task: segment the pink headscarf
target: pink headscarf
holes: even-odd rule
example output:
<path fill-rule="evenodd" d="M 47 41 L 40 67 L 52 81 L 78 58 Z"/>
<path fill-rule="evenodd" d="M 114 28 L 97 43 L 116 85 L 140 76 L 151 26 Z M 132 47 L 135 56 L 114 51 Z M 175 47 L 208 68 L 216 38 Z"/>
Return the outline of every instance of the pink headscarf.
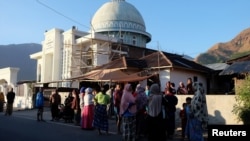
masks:
<path fill-rule="evenodd" d="M 131 103 L 135 103 L 135 98 L 132 94 L 132 91 L 128 89 L 132 89 L 130 88 L 131 86 L 131 84 L 127 83 L 129 84 L 126 84 L 124 88 L 123 93 L 121 100 L 120 110 L 120 114 L 121 116 L 128 107 L 130 102 Z M 132 105 L 130 109 L 129 107 L 129 112 L 135 114 L 136 112 L 136 105 L 133 105 L 133 107 Z"/>

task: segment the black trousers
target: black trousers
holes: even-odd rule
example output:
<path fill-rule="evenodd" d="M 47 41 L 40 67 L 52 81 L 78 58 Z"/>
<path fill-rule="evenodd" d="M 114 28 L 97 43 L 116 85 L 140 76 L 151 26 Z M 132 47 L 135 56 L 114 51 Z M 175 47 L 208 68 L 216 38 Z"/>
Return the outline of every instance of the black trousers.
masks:
<path fill-rule="evenodd" d="M 53 120 L 57 119 L 59 115 L 59 111 L 58 104 L 51 104 L 51 112 L 52 120 Z"/>

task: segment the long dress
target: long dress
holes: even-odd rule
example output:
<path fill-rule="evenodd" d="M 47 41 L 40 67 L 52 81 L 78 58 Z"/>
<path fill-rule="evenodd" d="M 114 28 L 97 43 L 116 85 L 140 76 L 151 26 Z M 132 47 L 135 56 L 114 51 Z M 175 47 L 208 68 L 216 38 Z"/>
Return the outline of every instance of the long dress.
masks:
<path fill-rule="evenodd" d="M 147 137 L 148 141 L 156 141 L 154 140 L 161 141 L 166 141 L 166 133 L 165 124 L 166 122 L 164 114 L 165 113 L 163 109 L 166 105 L 165 100 L 163 100 L 162 95 L 160 92 L 160 89 L 158 84 L 152 84 L 150 88 L 150 93 L 148 105 L 148 109 L 147 126 Z"/>
<path fill-rule="evenodd" d="M 110 101 L 110 97 L 108 95 L 104 94 L 101 92 L 99 92 L 96 96 L 95 94 L 95 98 L 94 98 L 96 102 L 95 109 L 94 120 L 93 124 L 95 128 L 106 131 L 107 133 L 109 128 L 108 119 L 107 111 L 106 108 L 107 110 L 107 105 Z"/>
<path fill-rule="evenodd" d="M 93 129 L 94 112 L 94 107 L 93 96 L 92 94 L 85 94 L 84 97 L 84 106 L 83 108 L 81 118 L 82 116 L 81 122 L 82 120 L 81 128 L 84 129 Z"/>
<path fill-rule="evenodd" d="M 136 139 L 136 110 L 135 97 L 132 95 L 131 86 L 130 84 L 126 84 L 124 88 L 123 94 L 121 99 L 120 110 L 120 115 L 122 115 L 122 130 L 123 128 L 122 139 L 124 141 L 135 141 Z"/>
<path fill-rule="evenodd" d="M 191 105 L 187 108 L 188 119 L 186 129 L 187 136 L 188 136 L 190 141 L 204 141 L 203 134 L 204 129 L 203 129 L 202 125 L 208 121 L 208 115 L 206 102 L 206 98 L 204 92 L 204 90 L 201 84 L 196 82 L 195 84 L 194 82 L 194 87 L 195 93 L 191 101 Z"/>

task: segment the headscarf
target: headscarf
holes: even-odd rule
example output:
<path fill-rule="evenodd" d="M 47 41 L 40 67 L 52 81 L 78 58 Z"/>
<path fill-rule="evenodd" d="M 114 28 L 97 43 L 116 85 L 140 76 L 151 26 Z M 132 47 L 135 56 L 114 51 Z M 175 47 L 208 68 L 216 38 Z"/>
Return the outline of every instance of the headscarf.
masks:
<path fill-rule="evenodd" d="M 137 104 L 137 110 L 142 110 L 147 104 L 147 97 L 145 92 L 145 88 L 143 88 L 139 83 L 136 88 L 136 92 L 137 94 L 136 98 Z"/>
<path fill-rule="evenodd" d="M 89 105 L 94 104 L 94 99 L 93 101 L 94 97 L 92 93 L 93 91 L 93 89 L 89 87 L 85 89 L 84 101 L 84 105 L 86 106 Z"/>
<path fill-rule="evenodd" d="M 80 90 L 79 96 L 80 102 L 80 106 L 83 107 L 84 105 L 84 98 L 85 90 L 86 88 L 82 86 Z"/>
<path fill-rule="evenodd" d="M 92 94 L 93 90 L 93 89 L 89 87 L 85 89 L 85 93 L 88 94 Z"/>
<path fill-rule="evenodd" d="M 159 115 L 162 109 L 162 94 L 161 94 L 159 85 L 156 83 L 154 84 L 152 84 L 150 88 L 150 93 L 148 105 L 148 114 L 153 117 L 155 117 Z"/>
<path fill-rule="evenodd" d="M 208 113 L 207 108 L 206 97 L 204 91 L 204 87 L 203 89 L 202 83 L 196 82 L 193 84 L 193 88 L 195 92 L 195 93 L 192 99 L 191 104 L 191 110 L 194 115 L 194 117 L 198 119 L 198 120 L 202 122 L 203 121 L 207 122 L 208 120 Z"/>
<path fill-rule="evenodd" d="M 121 100 L 120 111 L 120 115 L 121 115 L 125 112 L 129 105 L 129 103 L 135 103 L 135 98 L 132 94 L 132 92 L 133 91 L 129 90 L 131 86 L 131 84 L 127 83 L 129 84 L 126 84 L 124 88 L 123 93 Z M 136 113 L 136 105 L 131 106 L 128 110 L 130 110 L 128 111 L 134 114 Z"/>
<path fill-rule="evenodd" d="M 80 92 L 80 93 L 84 93 L 86 88 L 85 87 L 81 87 Z"/>
<path fill-rule="evenodd" d="M 186 88 L 183 82 L 181 81 L 179 84 L 178 90 L 178 94 L 187 94 L 188 93 Z"/>

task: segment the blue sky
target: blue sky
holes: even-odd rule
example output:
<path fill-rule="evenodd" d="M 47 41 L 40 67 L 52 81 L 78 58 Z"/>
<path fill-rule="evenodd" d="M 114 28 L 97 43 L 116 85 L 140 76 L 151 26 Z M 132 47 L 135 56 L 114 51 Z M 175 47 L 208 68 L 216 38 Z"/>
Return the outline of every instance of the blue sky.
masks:
<path fill-rule="evenodd" d="M 156 49 L 172 53 L 183 54 L 195 57 L 199 54 L 205 52 L 215 44 L 221 42 L 227 42 L 234 38 L 238 34 L 245 29 L 250 28 L 250 0 L 178 0 L 125 0 L 136 7 L 143 17 L 146 25 L 146 31 L 152 35 L 152 40 L 146 47 L 158 50 Z M 108 2 L 112 0 L 0 0 L 0 45 L 27 43 L 41 43 L 44 39 L 44 32 L 53 28 L 59 28 L 65 30 L 69 30 L 72 26 L 76 26 L 79 30 L 89 31 L 90 23 L 92 17 L 95 13 L 105 2 Z"/>

